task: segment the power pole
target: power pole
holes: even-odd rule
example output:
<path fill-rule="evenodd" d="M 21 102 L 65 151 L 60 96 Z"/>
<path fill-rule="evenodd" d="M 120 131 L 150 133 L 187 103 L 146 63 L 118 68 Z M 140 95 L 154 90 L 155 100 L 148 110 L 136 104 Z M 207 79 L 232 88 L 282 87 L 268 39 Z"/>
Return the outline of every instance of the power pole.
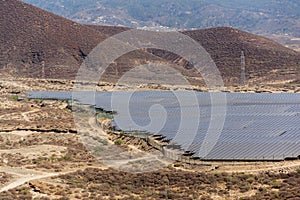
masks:
<path fill-rule="evenodd" d="M 42 79 L 45 79 L 45 62 L 43 60 L 41 64 L 42 64 Z"/>
<path fill-rule="evenodd" d="M 246 75 L 245 70 L 246 72 L 245 65 L 245 58 L 244 51 L 241 51 L 241 72 L 240 83 L 241 85 L 245 85 L 246 83 Z"/>

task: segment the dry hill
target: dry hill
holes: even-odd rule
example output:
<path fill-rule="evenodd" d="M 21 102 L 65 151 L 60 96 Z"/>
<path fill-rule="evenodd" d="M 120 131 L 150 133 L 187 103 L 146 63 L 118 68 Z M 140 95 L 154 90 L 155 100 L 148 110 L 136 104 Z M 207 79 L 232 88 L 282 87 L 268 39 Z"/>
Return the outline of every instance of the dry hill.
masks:
<path fill-rule="evenodd" d="M 0 63 L 3 71 L 16 75 L 34 77 L 43 77 L 43 64 L 45 67 L 45 77 L 67 78 L 71 77 L 85 57 L 94 47 L 98 43 L 106 37 L 95 30 L 83 25 L 81 25 L 30 5 L 17 0 L 0 0 L 0 29 L 1 33 L 0 40 Z"/>
<path fill-rule="evenodd" d="M 51 78 L 74 78 L 79 67 L 83 60 L 96 45 L 108 37 L 129 29 L 122 27 L 92 26 L 79 24 L 22 2 L 17 0 L 0 0 L 0 28 L 1 32 L 0 41 L 0 69 L 3 74 L 7 74 L 24 77 Z M 182 32 L 200 43 L 210 54 L 221 72 L 226 83 L 231 84 L 239 82 L 239 75 L 241 50 L 245 52 L 246 60 L 247 76 L 251 82 L 262 82 L 270 80 L 296 80 L 299 74 L 300 62 L 300 54 L 266 38 L 235 29 L 224 27 Z M 176 68 L 189 78 L 191 82 L 197 83 L 197 74 L 190 64 L 184 61 L 174 54 L 155 49 L 150 49 L 132 52 L 123 56 L 117 60 L 116 64 L 111 66 L 106 73 L 106 80 L 111 81 L 115 81 L 123 74 L 134 66 L 152 61 L 161 63 L 170 62 L 177 64 Z"/>

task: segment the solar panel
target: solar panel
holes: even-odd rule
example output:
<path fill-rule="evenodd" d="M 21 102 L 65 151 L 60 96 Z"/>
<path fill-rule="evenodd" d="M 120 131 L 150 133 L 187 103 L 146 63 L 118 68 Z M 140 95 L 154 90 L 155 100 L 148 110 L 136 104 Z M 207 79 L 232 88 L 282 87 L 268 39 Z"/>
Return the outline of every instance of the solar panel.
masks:
<path fill-rule="evenodd" d="M 28 98 L 54 99 L 75 99 L 84 104 L 90 104 L 107 111 L 116 111 L 117 113 L 112 123 L 117 129 L 127 131 L 137 130 L 146 131 L 152 134 L 165 136 L 166 139 L 181 146 L 184 151 L 192 151 L 194 157 L 199 157 L 203 156 L 202 159 L 215 160 L 282 160 L 287 157 L 296 157 L 300 155 L 300 94 L 283 93 L 277 94 L 253 93 L 209 93 L 185 91 L 144 91 L 140 92 L 73 92 L 27 92 Z M 204 144 L 208 144 L 213 140 L 217 140 L 216 144 L 210 144 L 214 147 L 210 150 L 201 148 Z M 224 118 L 224 124 L 220 130 L 218 126 L 214 127 L 212 123 Z M 208 137 L 208 131 L 220 132 L 220 137 L 212 135 Z M 226 97 L 226 101 L 222 101 L 222 98 L 216 98 L 222 95 Z M 226 108 L 225 113 L 221 112 L 223 108 Z M 214 104 L 211 103 L 214 97 Z"/>

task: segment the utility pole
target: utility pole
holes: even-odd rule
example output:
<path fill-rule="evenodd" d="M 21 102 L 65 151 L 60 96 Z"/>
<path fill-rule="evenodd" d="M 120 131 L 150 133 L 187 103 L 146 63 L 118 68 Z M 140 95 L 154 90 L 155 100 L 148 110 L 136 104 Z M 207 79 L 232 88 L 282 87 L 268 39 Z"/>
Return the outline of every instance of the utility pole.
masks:
<path fill-rule="evenodd" d="M 45 62 L 43 60 L 41 64 L 42 64 L 42 79 L 45 79 Z"/>
<path fill-rule="evenodd" d="M 245 58 L 244 51 L 241 51 L 241 72 L 240 83 L 241 85 L 245 85 L 246 83 L 246 77 L 245 70 L 246 72 L 245 65 Z"/>

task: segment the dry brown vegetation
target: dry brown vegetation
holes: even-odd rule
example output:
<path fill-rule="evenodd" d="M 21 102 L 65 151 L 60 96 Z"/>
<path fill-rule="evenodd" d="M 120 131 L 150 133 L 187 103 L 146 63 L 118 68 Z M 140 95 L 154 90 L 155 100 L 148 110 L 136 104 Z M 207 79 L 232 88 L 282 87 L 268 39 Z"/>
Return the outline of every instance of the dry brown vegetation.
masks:
<path fill-rule="evenodd" d="M 81 199 L 192 199 L 248 199 L 278 199 L 297 198 L 299 195 L 298 185 L 300 180 L 300 171 L 286 174 L 261 173 L 256 175 L 240 173 L 241 174 L 233 174 L 223 173 L 209 174 L 198 172 L 193 172 L 175 171 L 172 169 L 166 169 L 155 172 L 139 174 L 132 174 L 123 172 L 119 172 L 111 169 L 106 170 L 102 170 L 94 168 L 89 168 L 83 171 L 82 170 L 52 179 L 52 183 L 44 183 L 36 182 L 30 183 L 42 193 L 49 195 L 54 195 L 58 198 L 63 197 L 67 199 L 74 197 Z M 61 182 L 62 179 L 65 184 L 62 189 L 55 186 L 55 182 Z M 4 193 L 4 197 L 10 193 Z M 14 193 L 14 191 L 9 192 Z"/>
<path fill-rule="evenodd" d="M 6 173 L 2 172 L 0 172 L 0 186 L 1 186 L 9 182 L 12 178 L 12 176 Z"/>
<path fill-rule="evenodd" d="M 13 190 L 11 190 L 7 192 L 2 192 L 1 194 L 1 198 L 2 200 L 6 200 L 19 199 L 30 200 L 32 199 L 32 195 L 30 193 L 30 187 L 27 185 L 23 186 L 22 186 Z"/>

